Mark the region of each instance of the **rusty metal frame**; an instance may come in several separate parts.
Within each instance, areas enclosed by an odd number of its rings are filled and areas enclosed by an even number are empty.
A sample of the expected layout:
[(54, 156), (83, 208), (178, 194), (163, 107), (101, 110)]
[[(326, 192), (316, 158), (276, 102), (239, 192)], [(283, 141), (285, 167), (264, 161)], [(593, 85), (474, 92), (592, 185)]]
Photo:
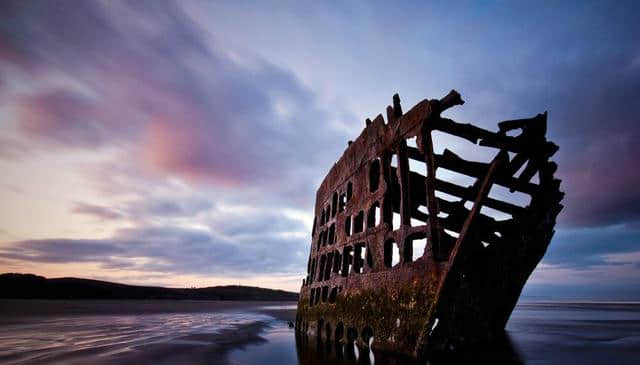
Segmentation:
[[(296, 322), (297, 334), (325, 341), (356, 342), (360, 345), (417, 356), (432, 351), (484, 341), (501, 334), (525, 282), (543, 255), (553, 235), (556, 215), (562, 210), (560, 180), (553, 178), (557, 165), (549, 160), (559, 147), (545, 139), (547, 113), (530, 118), (499, 123), (499, 131), (493, 132), (468, 124), (462, 124), (440, 116), (447, 109), (464, 103), (457, 92), (452, 91), (441, 100), (423, 100), (406, 113), (402, 112), (399, 96), (394, 95), (392, 106), (387, 107), (387, 123), (380, 114), (372, 121), (367, 119), (366, 126), (358, 138), (352, 142), (329, 172), (317, 191), (314, 224), (306, 277), (301, 288)], [(466, 140), (486, 156), (496, 153), (489, 163), (467, 160), (446, 149), (438, 154), (434, 147), (434, 131)], [(474, 183), (467, 186), (437, 174), (448, 170), (474, 179)], [(424, 237), (427, 241), (424, 253), (414, 261), (412, 241)], [(411, 159), (426, 165), (424, 173), (411, 171)], [(400, 263), (391, 267), (394, 244), (400, 252)], [(530, 197), (526, 207), (512, 199), (517, 194)], [(509, 217), (502, 220), (483, 211), (489, 208)], [(490, 195), (495, 186), (508, 190), (502, 196)], [(394, 227), (393, 214), (400, 214), (399, 227)], [(406, 141), (415, 137), (416, 145), (411, 147)], [(382, 222), (374, 220), (377, 208)], [(390, 165), (395, 154), (397, 166)], [(445, 199), (443, 194), (456, 199)], [(537, 174), (537, 182), (531, 179)]]

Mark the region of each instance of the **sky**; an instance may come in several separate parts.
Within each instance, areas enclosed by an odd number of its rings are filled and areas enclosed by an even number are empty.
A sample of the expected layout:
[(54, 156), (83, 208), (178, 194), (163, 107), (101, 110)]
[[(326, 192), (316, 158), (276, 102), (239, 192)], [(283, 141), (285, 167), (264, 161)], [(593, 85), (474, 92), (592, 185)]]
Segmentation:
[(527, 296), (640, 299), (640, 124), (640, 4), (632, 1), (500, 2), (253, 1), (1, 1), (0, 7), (0, 272), (34, 273), (50, 277), (74, 276), (136, 284), (182, 287), (236, 284), (298, 290), (306, 271), (316, 189), (333, 164), (364, 126), (364, 120), (383, 112), (398, 92), (406, 110), (424, 98), (440, 98), (455, 88), (467, 103), (446, 112), (448, 117), (494, 130), (498, 121), (529, 117), (548, 110), (548, 138), (561, 147), (554, 157), (566, 196), (550, 248), (524, 289)]

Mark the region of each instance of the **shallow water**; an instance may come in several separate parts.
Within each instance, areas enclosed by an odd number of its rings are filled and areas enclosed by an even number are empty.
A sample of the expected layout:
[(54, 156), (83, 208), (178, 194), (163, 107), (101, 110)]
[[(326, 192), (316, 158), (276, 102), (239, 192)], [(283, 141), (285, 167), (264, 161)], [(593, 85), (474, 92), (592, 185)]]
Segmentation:
[[(176, 363), (211, 364), (225, 363), (240, 364), (328, 364), (332, 363), (355, 364), (393, 364), (412, 363), (407, 359), (388, 355), (375, 351), (331, 344), (318, 346), (295, 336), (294, 330), (288, 327), (287, 322), (294, 314), (295, 305), (288, 303), (233, 303), (164, 301), (160, 303), (91, 301), (73, 302), (47, 301), (0, 301), (0, 362), (10, 364), (53, 363), (67, 364), (78, 363)], [(469, 353), (457, 354), (457, 358), (473, 362), (528, 363), (638, 364), (640, 357), (640, 303), (572, 303), (528, 302), (517, 306), (507, 326), (507, 336), (504, 341)], [(453, 358), (430, 359), (431, 364), (451, 363)]]
[(227, 312), (218, 313), (176, 313), (136, 315), (103, 315), (48, 318), (39, 318), (24, 322), (4, 325), (0, 329), (0, 361), (11, 363), (55, 362), (66, 363), (72, 360), (83, 359), (88, 361), (95, 356), (104, 359), (128, 352), (141, 350), (154, 345), (177, 345), (208, 346), (213, 344), (207, 337), (227, 330), (258, 322), (268, 322), (273, 320), (271, 316), (255, 313)]
[(574, 303), (524, 303), (517, 306), (507, 326), (507, 330), (515, 347), (527, 363), (556, 363), (609, 364), (640, 364), (640, 303), (592, 302)]
[[(471, 363), (574, 364), (640, 364), (640, 302), (529, 302), (518, 305), (514, 311), (508, 324), (506, 338), (493, 344), (471, 351), (429, 359), (430, 364)], [(322, 345), (320, 350), (315, 344), (310, 344), (299, 338), (295, 338), (294, 333), (283, 325), (268, 328), (263, 336), (268, 342), (249, 346), (243, 349), (233, 351), (229, 356), (238, 364), (258, 364), (267, 359), (273, 359), (271, 363), (294, 364), (331, 364), (335, 363), (354, 364), (395, 364), (414, 363), (413, 361), (366, 349), (351, 349), (344, 346), (338, 347)], [(297, 359), (293, 360), (294, 347)]]

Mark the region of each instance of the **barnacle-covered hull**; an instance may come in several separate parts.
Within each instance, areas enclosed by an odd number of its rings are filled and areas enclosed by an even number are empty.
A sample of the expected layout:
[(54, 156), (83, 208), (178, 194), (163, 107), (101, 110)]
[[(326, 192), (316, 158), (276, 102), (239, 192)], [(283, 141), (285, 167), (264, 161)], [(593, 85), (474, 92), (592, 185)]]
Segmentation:
[[(380, 115), (372, 121), (368, 120), (360, 136), (352, 142), (325, 178), (317, 192), (314, 224), (307, 276), (301, 288), (296, 323), (298, 334), (323, 340), (350, 343), (416, 356), (433, 351), (482, 342), (501, 335), (526, 281), (544, 254), (554, 232), (555, 218), (561, 209), (560, 181), (553, 177), (557, 165), (549, 159), (557, 150), (557, 146), (546, 140), (546, 112), (533, 118), (501, 122), (496, 133), (468, 124), (461, 124), (440, 116), (446, 109), (463, 103), (458, 93), (453, 91), (441, 100), (423, 100), (406, 113), (402, 112), (398, 95), (394, 96), (394, 105), (387, 108), (387, 121)], [(457, 148), (467, 153), (464, 158), (448, 149)]]

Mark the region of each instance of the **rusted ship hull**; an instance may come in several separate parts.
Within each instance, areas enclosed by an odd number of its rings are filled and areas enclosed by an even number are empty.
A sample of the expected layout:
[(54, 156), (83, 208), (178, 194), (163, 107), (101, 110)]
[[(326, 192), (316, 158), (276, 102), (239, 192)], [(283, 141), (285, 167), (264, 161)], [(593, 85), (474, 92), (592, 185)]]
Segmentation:
[[(560, 181), (553, 176), (557, 167), (550, 159), (559, 147), (546, 140), (546, 112), (533, 118), (501, 122), (497, 132), (455, 122), (440, 115), (446, 109), (463, 103), (458, 93), (453, 91), (441, 100), (424, 100), (403, 114), (398, 95), (394, 96), (394, 105), (387, 108), (387, 121), (380, 115), (372, 121), (367, 120), (365, 128), (330, 171), (317, 191), (314, 224), (307, 276), (301, 288), (296, 324), (297, 333), (326, 341), (355, 342), (359, 345), (416, 356), (437, 350), (454, 348), (489, 340), (501, 335), (526, 281), (544, 254), (554, 232), (555, 218), (562, 208)], [(440, 146), (457, 147), (468, 143), (474, 153), (465, 159)]]

